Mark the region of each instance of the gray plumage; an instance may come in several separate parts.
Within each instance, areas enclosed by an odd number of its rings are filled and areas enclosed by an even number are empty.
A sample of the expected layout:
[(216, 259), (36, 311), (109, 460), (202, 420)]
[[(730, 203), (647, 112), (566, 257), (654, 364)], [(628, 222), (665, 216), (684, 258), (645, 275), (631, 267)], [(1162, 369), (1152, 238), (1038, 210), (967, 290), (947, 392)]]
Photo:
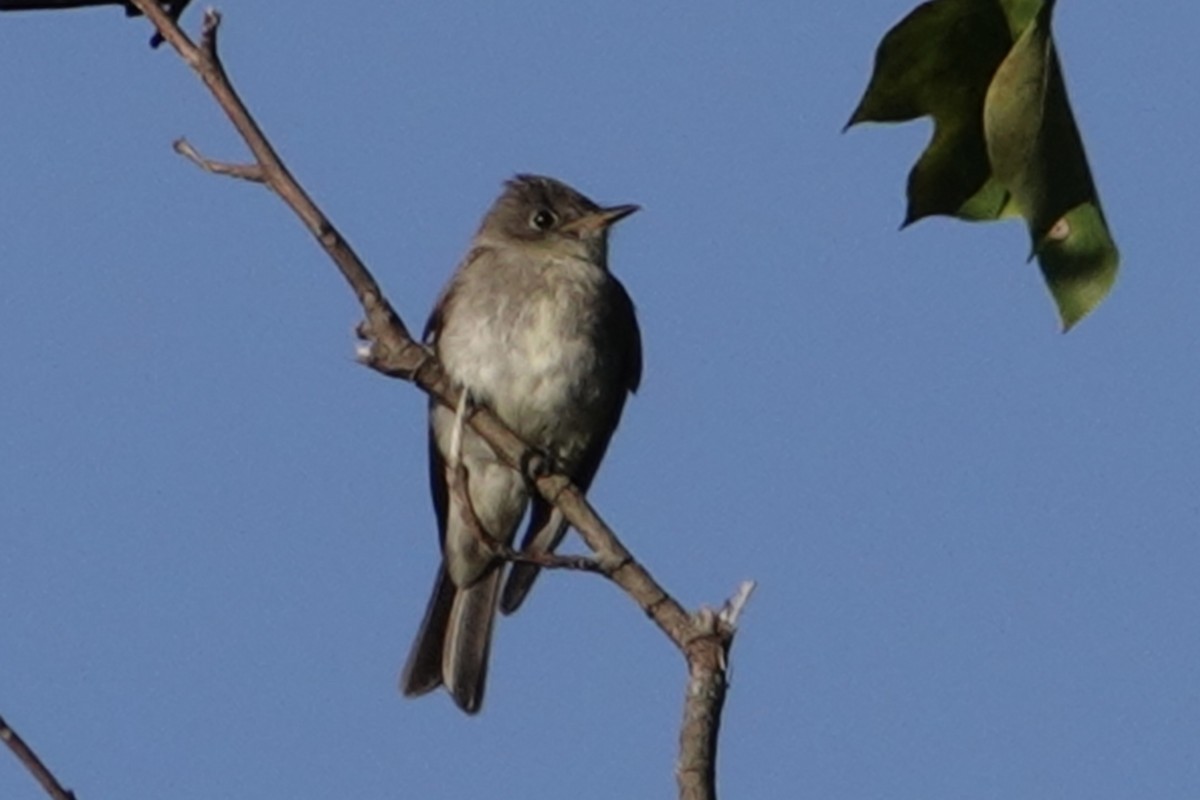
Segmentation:
[[(486, 406), (527, 442), (543, 451), (584, 490), (589, 487), (617, 424), (628, 393), (637, 389), (641, 371), (640, 335), (631, 299), (607, 267), (608, 227), (636, 210), (636, 205), (602, 208), (569, 187), (551, 178), (521, 175), (511, 180), (484, 218), (468, 254), (440, 296), (424, 333), (451, 378), (469, 391), (472, 401)], [(428, 607), (403, 672), (401, 686), (406, 695), (420, 695), (444, 684), (462, 710), (475, 714), (482, 702), (495, 609), (517, 610), (539, 571), (526, 564), (513, 565), (501, 593), (502, 567), (461, 520), (456, 499), (447, 491), (445, 465), (455, 413), (435, 403), (430, 408), (430, 479), (443, 557)], [(499, 461), (488, 445), (468, 428), (463, 434), (462, 451), (472, 506), (484, 529), (495, 539), (510, 545), (528, 505), (533, 504), (522, 548), (529, 551), (553, 552), (567, 527), (560, 513), (531, 491), (520, 474)]]

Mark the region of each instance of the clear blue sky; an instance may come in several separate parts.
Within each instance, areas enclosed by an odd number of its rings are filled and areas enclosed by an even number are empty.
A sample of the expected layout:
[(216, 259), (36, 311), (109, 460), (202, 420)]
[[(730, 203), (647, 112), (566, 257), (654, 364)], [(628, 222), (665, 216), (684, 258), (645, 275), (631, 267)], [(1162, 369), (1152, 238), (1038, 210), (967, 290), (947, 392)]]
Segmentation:
[[(557, 175), (602, 202), (640, 202), (645, 210), (619, 227), (611, 258), (638, 305), (647, 349), (643, 389), (630, 405), (593, 492), (594, 503), (650, 568), (685, 604), (720, 603), (743, 578), (760, 582), (736, 645), (719, 780), (727, 798), (1041, 798), (1193, 800), (1200, 795), (1200, 423), (1195, 106), (1200, 15), (1191, 3), (1060, 2), (1056, 28), (1071, 97), (1124, 266), (1111, 299), (1064, 338), (1018, 222), (982, 226), (932, 219), (900, 234), (905, 175), (929, 134), (928, 122), (839, 132), (866, 84), (876, 43), (916, 0), (833, 3), (343, 3), (226, 1), (223, 51), (237, 84), (293, 169), (374, 270), (408, 323), (417, 329), (503, 179), (520, 170)], [(609, 798), (670, 796), (684, 676), (682, 660), (624, 596), (594, 576), (549, 575), (520, 615), (500, 622), (484, 713), (467, 719), (442, 694), (407, 702), (395, 683), (436, 567), (434, 523), (427, 495), (423, 395), (352, 362), (357, 307), (335, 270), (284, 206), (262, 188), (204, 175), (169, 150), (182, 133), (213, 158), (244, 153), (216, 106), (174, 54), (147, 50), (148, 27), (105, 10), (0, 18), (0, 709), (82, 798)], [(43, 796), (13, 759), (0, 753), (0, 798), (30, 800)]]

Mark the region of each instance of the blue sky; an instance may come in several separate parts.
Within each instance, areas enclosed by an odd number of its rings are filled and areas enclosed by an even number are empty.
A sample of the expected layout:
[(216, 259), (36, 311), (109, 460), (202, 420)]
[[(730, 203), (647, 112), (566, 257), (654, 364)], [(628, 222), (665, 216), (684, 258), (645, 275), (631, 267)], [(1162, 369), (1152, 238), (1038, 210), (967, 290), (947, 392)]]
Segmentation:
[[(1064, 338), (1018, 222), (974, 226), (938, 218), (899, 233), (905, 175), (929, 134), (928, 122), (840, 131), (866, 84), (876, 43), (914, 0), (822, 4), (472, 3), (250, 3), (228, 0), (222, 47), (235, 82), (294, 171), (372, 268), (411, 327), (418, 327), (503, 180), (519, 170), (557, 175), (601, 202), (644, 205), (615, 235), (611, 262), (637, 302), (646, 346), (646, 372), (593, 489), (592, 500), (654, 574), (686, 604), (719, 603), (745, 578), (760, 582), (736, 645), (718, 777), (727, 798), (1194, 798), (1200, 790), (1200, 583), (1200, 389), (1195, 244), (1197, 12), (1191, 3), (1060, 2), (1056, 29), (1069, 90), (1123, 265), (1111, 299)], [(356, 305), (331, 265), (282, 204), (262, 188), (204, 175), (169, 150), (180, 134), (213, 158), (238, 159), (244, 151), (215, 105), (174, 54), (146, 49), (147, 26), (109, 10), (0, 17), (0, 608), (0, 709), (82, 798), (670, 797), (684, 663), (628, 599), (594, 576), (550, 574), (518, 616), (500, 621), (484, 713), (465, 719), (443, 695), (404, 701), (395, 682), (436, 568), (435, 535), (425, 476), (424, 397), (353, 363)], [(0, 757), (0, 798), (43, 796), (15, 761)]]

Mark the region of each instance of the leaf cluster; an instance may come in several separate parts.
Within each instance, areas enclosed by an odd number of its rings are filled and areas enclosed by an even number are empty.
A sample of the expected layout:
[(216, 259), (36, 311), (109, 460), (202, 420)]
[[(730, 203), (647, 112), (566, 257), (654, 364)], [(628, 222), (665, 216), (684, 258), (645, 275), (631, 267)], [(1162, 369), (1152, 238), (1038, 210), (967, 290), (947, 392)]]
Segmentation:
[(1031, 258), (1036, 256), (1066, 330), (1101, 303), (1115, 280), (1119, 257), (1102, 212), (1081, 139), (1069, 103), (1051, 28), (1054, 0), (932, 0), (919, 6), (886, 34), (878, 48), (871, 81), (846, 127), (865, 121), (898, 122), (930, 115), (935, 123), (933, 137), (908, 176), (906, 225), (931, 215), (949, 215), (976, 222), (1019, 216), (1025, 218), (1031, 236)]

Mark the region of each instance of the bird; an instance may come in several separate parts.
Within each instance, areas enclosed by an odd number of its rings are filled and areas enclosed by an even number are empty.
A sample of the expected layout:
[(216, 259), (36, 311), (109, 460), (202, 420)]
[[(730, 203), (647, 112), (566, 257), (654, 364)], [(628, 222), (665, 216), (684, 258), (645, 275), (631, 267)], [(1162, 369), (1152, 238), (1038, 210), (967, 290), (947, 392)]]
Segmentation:
[[(456, 386), (466, 392), (472, 404), (486, 406), (513, 431), (586, 492), (593, 479), (619, 421), (628, 396), (638, 389), (642, 370), (641, 336), (632, 299), (608, 267), (608, 236), (612, 226), (640, 209), (636, 204), (602, 207), (566, 184), (546, 176), (520, 174), (511, 179), (485, 215), (467, 253), (439, 297), (426, 325), (424, 339)], [(432, 400), (429, 411), (429, 474), (442, 558), (428, 605), (404, 667), (399, 684), (404, 696), (420, 696), (443, 685), (459, 708), (470, 715), (478, 712), (483, 702), (493, 627), (498, 608), (510, 614), (521, 605), (540, 569), (529, 563), (512, 564), (501, 592), (505, 564), (464, 520), (462, 494), (450, 491), (446, 469), (452, 438), (458, 433), (470, 504), (485, 535), (510, 547), (527, 508), (531, 506), (521, 549), (528, 553), (552, 553), (566, 533), (567, 523), (561, 512), (533, 491), (522, 474), (501, 461), (487, 443), (469, 428), (455, 431), (456, 412)]]

